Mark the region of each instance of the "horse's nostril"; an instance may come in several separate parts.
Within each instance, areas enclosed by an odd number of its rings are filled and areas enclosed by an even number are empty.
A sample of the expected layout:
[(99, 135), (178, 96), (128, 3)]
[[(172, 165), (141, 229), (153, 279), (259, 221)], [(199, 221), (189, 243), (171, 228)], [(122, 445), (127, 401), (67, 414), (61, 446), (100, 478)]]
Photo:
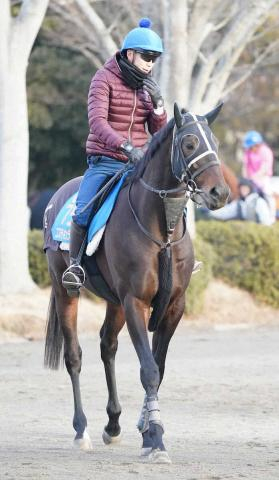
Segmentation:
[(220, 192), (218, 187), (215, 187), (211, 189), (210, 194), (212, 197), (218, 199), (220, 195)]
[(210, 190), (210, 194), (213, 199), (221, 201), (226, 200), (228, 196), (229, 192), (227, 188), (225, 187), (219, 186), (215, 186)]

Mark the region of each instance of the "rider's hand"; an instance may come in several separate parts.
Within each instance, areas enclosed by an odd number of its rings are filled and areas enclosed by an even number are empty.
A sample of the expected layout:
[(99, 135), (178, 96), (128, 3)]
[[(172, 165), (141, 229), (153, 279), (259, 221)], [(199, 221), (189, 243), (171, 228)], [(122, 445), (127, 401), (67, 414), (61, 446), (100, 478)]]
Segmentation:
[(129, 161), (130, 161), (135, 164), (139, 162), (143, 157), (145, 154), (145, 152), (140, 148), (135, 147), (128, 141), (127, 141), (120, 146), (121, 151), (128, 157)]
[(161, 93), (160, 88), (156, 81), (151, 78), (145, 78), (143, 82), (143, 87), (149, 94), (151, 98), (154, 108), (164, 107), (164, 101)]

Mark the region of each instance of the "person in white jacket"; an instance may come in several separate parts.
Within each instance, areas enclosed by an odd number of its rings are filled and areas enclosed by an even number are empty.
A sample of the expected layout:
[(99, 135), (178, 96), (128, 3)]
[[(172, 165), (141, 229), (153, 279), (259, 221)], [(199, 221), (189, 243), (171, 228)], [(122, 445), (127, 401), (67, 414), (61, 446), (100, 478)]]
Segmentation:
[(226, 221), (229, 220), (239, 220), (250, 221), (265, 225), (271, 225), (274, 223), (275, 219), (274, 215), (268, 201), (265, 197), (265, 195), (260, 192), (252, 181), (248, 179), (242, 178), (239, 182), (239, 198), (229, 203), (219, 210), (209, 212), (209, 218)]

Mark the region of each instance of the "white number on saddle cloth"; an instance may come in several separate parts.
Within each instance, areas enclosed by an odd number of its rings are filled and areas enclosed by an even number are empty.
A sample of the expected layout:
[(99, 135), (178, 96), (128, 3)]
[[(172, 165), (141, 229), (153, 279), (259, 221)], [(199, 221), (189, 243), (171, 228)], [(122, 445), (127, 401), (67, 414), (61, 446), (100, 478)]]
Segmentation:
[(70, 232), (70, 228), (72, 217), (74, 213), (76, 205), (77, 192), (71, 196), (63, 206), (56, 217), (51, 229), (52, 236), (54, 240), (60, 242), (60, 250), (69, 250)]

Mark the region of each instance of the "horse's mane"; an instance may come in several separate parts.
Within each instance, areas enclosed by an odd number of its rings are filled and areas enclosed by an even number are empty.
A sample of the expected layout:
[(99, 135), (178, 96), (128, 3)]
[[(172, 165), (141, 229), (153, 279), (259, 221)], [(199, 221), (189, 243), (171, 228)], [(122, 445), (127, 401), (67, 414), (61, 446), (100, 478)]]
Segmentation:
[(168, 123), (157, 132), (153, 136), (145, 155), (141, 161), (137, 164), (133, 173), (130, 177), (131, 181), (137, 180), (141, 177), (144, 172), (147, 165), (154, 154), (165, 140), (174, 126), (174, 118), (171, 118)]

